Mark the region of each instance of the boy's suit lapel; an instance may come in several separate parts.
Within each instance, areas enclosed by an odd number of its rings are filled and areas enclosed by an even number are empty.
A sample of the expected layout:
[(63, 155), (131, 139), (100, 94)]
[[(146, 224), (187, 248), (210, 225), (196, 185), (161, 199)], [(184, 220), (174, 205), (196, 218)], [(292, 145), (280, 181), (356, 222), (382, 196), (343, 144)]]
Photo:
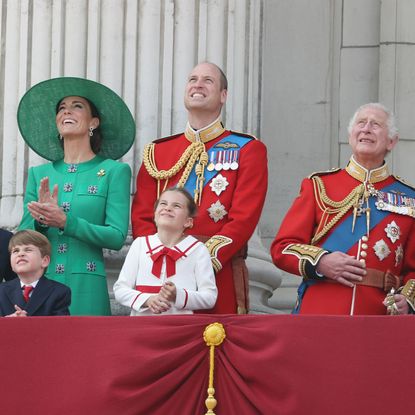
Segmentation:
[(10, 301), (13, 306), (16, 305), (25, 310), (27, 305), (23, 297), (23, 292), (21, 287), (20, 280), (17, 278), (10, 282), (8, 288), (7, 286), (6, 294)]
[(53, 288), (53, 287), (45, 277), (41, 277), (38, 282), (35, 289), (34, 289), (30, 298), (25, 308), (29, 315), (33, 315), (42, 305), (47, 298), (49, 293)]

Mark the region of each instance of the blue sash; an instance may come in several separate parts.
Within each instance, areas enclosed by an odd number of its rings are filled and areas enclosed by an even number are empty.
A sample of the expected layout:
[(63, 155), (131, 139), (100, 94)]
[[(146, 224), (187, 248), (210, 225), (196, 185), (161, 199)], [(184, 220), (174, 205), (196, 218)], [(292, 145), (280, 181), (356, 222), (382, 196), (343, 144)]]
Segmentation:
[(308, 287), (317, 283), (318, 283), (318, 280), (303, 280), (299, 286), (297, 290), (297, 298), (296, 303), (293, 310), (291, 314), (299, 314), (301, 307), (303, 298), (306, 291)]
[[(222, 148), (218, 145), (221, 143), (228, 142), (238, 145), (238, 151), (253, 139), (233, 134), (230, 134), (219, 141), (207, 151), (209, 160), (212, 152)], [(184, 187), (192, 196), (196, 187), (197, 176), (195, 170), (196, 164), (195, 164)], [(215, 170), (209, 171), (205, 168), (204, 175), (205, 179), (204, 184), (205, 187), (209, 181), (220, 172)]]
[[(335, 227), (321, 247), (330, 252), (339, 251), (346, 253), (356, 244), (367, 231), (366, 224), (366, 214), (357, 217), (353, 234), (351, 231), (352, 228), (353, 214), (350, 214), (349, 216)], [(369, 197), (370, 217), (370, 230), (374, 228), (387, 216), (392, 212), (381, 211), (376, 208), (375, 203), (378, 199), (375, 197)], [(408, 191), (408, 187), (399, 182), (395, 182), (390, 185), (379, 190), (386, 192), (393, 190), (404, 193)]]

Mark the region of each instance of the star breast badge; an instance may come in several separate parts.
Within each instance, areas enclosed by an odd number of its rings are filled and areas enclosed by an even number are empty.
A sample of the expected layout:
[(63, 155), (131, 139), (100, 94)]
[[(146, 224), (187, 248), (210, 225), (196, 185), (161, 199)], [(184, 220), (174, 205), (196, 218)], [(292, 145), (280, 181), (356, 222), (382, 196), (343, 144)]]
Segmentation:
[(217, 176), (212, 179), (209, 185), (214, 193), (218, 196), (226, 189), (229, 184), (226, 178), (220, 174), (217, 175)]
[(219, 200), (218, 201), (212, 204), (207, 210), (209, 212), (209, 216), (213, 219), (215, 223), (223, 219), (228, 212), (226, 210)]
[(394, 243), (399, 239), (401, 233), (400, 230), (399, 226), (397, 225), (395, 221), (393, 221), (387, 225), (385, 229), (384, 229), (386, 233), (388, 238)]
[(374, 246), (373, 248), (377, 257), (378, 257), (380, 261), (384, 260), (391, 252), (388, 246), (384, 240), (382, 239), (378, 241), (377, 241)]

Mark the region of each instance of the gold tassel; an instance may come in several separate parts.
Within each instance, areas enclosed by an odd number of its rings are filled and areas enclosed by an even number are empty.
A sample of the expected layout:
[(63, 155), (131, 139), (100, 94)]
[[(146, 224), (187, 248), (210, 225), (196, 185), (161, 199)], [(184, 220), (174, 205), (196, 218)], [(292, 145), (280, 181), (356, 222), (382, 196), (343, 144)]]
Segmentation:
[(352, 233), (354, 233), (354, 230), (356, 221), (357, 213), (357, 209), (356, 204), (353, 208), (353, 214), (352, 229)]
[(207, 391), (208, 395), (207, 399), (205, 400), (205, 404), (208, 410), (205, 415), (216, 415), (213, 411), (217, 404), (217, 401), (214, 396), (215, 390), (213, 386), (214, 370), (214, 356), (215, 346), (219, 346), (225, 339), (226, 335), (223, 325), (220, 323), (216, 322), (207, 326), (204, 331), (203, 337), (207, 346), (210, 347), (210, 356), (209, 379), (209, 383)]
[(366, 210), (366, 219), (367, 233), (367, 237), (369, 237), (370, 231), (370, 211), (371, 211), (370, 207), (367, 207)]
[(199, 164), (197, 165), (195, 169), (197, 177), (196, 187), (195, 192), (195, 201), (200, 207), (205, 178), (204, 177), (204, 170), (208, 163), (208, 155), (207, 153), (204, 149), (200, 156), (199, 160)]
[(367, 235), (369, 238), (370, 226), (370, 219), (371, 209), (369, 203), (370, 192), (366, 189), (364, 193), (364, 195), (366, 203), (366, 219)]

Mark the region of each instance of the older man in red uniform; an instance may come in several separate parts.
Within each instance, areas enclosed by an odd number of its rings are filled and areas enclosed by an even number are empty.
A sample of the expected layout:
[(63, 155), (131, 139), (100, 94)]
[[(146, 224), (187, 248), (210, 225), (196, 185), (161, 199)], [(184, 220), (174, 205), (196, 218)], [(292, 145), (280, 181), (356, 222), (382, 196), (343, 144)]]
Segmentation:
[(413, 311), (415, 287), (415, 189), (389, 173), (388, 166), (384, 159), (397, 143), (398, 137), (393, 115), (380, 103), (365, 104), (358, 109), (349, 124), (349, 142), (353, 154), (346, 168), (314, 174), (303, 180), (300, 193), (285, 217), (271, 247), (272, 260), (280, 268), (303, 277), (303, 281), (299, 288), (295, 312), (303, 314), (406, 314)]
[(165, 188), (175, 186), (185, 187), (195, 198), (198, 205), (198, 213), (191, 233), (205, 242), (210, 252), (218, 289), (218, 300), (212, 313), (246, 313), (248, 309), (248, 281), (246, 267), (244, 261), (247, 243), (259, 220), (265, 198), (267, 187), (267, 158), (265, 145), (254, 137), (225, 129), (221, 121), (221, 110), (227, 99), (227, 80), (220, 68), (208, 61), (198, 65), (191, 71), (185, 90), (184, 102), (188, 113), (188, 122), (184, 133), (157, 140), (145, 147), (143, 161), (137, 177), (137, 191), (134, 197), (132, 208), (132, 225), (134, 237), (152, 234), (157, 232), (153, 221), (153, 205), (161, 191)]

